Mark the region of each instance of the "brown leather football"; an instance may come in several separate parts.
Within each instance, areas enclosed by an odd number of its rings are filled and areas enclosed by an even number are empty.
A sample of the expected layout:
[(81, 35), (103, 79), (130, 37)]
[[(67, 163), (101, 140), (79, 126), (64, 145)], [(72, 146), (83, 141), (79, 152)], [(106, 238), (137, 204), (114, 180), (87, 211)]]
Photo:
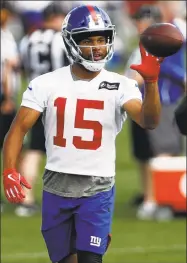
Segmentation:
[(147, 28), (140, 36), (140, 41), (146, 50), (146, 51), (155, 56), (160, 57), (165, 57), (170, 56), (174, 54), (180, 49), (184, 42), (184, 38), (182, 34), (176, 26), (172, 24), (168, 23), (155, 23)]

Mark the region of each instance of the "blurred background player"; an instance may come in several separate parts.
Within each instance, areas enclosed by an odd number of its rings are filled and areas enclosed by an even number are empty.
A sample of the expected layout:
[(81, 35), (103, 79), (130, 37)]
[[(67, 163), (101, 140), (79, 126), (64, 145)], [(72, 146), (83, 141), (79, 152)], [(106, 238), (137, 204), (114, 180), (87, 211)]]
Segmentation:
[[(158, 208), (154, 196), (153, 186), (152, 183), (151, 168), (149, 164), (150, 159), (156, 156), (165, 155), (178, 155), (182, 153), (182, 138), (177, 127), (173, 123), (173, 116), (177, 101), (180, 99), (183, 93), (184, 86), (185, 66), (184, 60), (185, 56), (184, 46), (180, 51), (172, 56), (165, 58), (164, 62), (161, 65), (161, 69), (159, 77), (159, 89), (162, 105), (162, 110), (160, 122), (157, 128), (153, 131), (148, 131), (143, 129), (138, 125), (132, 121), (131, 124), (131, 131), (133, 151), (133, 155), (137, 159), (140, 175), (142, 192), (140, 195), (136, 196), (132, 203), (140, 205), (137, 211), (137, 217), (141, 219), (149, 219), (153, 218)], [(158, 22), (172, 22), (163, 20), (162, 16), (161, 7), (154, 5), (145, 5), (140, 7), (133, 17), (138, 33), (139, 34), (152, 24)], [(131, 56), (126, 66), (125, 75), (132, 78), (136, 79), (144, 97), (143, 80), (139, 74), (129, 69), (129, 65), (133, 63), (139, 63), (141, 60), (140, 54), (138, 49), (136, 49)]]
[(185, 95), (178, 106), (175, 111), (175, 120), (179, 129), (182, 134), (187, 136), (187, 120), (186, 122), (187, 118), (187, 94), (185, 94)]
[[(1, 67), (0, 90), (0, 152), (2, 149), (2, 147), (5, 136), (8, 131), (16, 113), (17, 95), (20, 86), (19, 83), (19, 58), (18, 54), (17, 45), (11, 32), (8, 30), (7, 25), (8, 22), (11, 18), (13, 14), (13, 11), (10, 4), (3, 2), (0, 7), (1, 31)], [(3, 206), (1, 201), (1, 210), (2, 212)]]
[[(57, 2), (53, 2), (43, 9), (43, 26), (40, 28), (23, 37), (20, 44), (20, 48), (21, 60), (23, 65), (24, 73), (27, 78), (28, 82), (38, 76), (54, 70), (61, 67), (68, 65), (69, 61), (65, 53), (60, 31), (62, 23), (66, 14), (63, 8)], [(35, 202), (34, 188), (39, 172), (40, 165), (43, 157), (45, 154), (45, 145), (44, 130), (42, 122), (42, 115), (31, 130), (30, 135), (28, 149), (26, 149), (20, 166), (20, 172), (22, 173), (32, 186), (32, 190), (28, 191), (26, 195), (27, 196), (23, 203), (16, 208), (15, 213), (19, 216), (30, 216), (38, 211), (38, 207)]]

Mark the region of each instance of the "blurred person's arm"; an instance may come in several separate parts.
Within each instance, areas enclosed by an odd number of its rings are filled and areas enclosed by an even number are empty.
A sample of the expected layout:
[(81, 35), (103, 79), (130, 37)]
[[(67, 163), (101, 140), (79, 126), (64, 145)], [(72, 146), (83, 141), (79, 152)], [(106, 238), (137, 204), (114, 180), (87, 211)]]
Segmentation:
[(10, 64), (8, 60), (6, 60), (3, 62), (2, 73), (2, 87), (3, 95), (5, 100), (8, 100), (12, 98), (12, 95), (10, 87), (11, 83), (10, 85), (10, 77), (12, 70), (11, 64)]
[(13, 86), (11, 75), (12, 77), (12, 73), (19, 68), (20, 62), (16, 44), (12, 36), (10, 34), (10, 36), (8, 35), (10, 39), (7, 39), (5, 43), (6, 47), (8, 51), (4, 60), (2, 70), (2, 75), (3, 89), (3, 93), (6, 100), (9, 100), (11, 97), (12, 99), (12, 84)]
[(143, 77), (137, 72), (131, 69), (130, 66), (132, 64), (136, 64), (137, 62), (137, 64), (141, 63), (141, 55), (139, 49), (139, 48), (135, 50), (131, 55), (126, 64), (124, 74), (126, 77), (136, 80), (140, 88), (141, 87), (142, 87), (144, 83)]
[(14, 83), (13, 76), (15, 76), (15, 73), (19, 71), (20, 63), (16, 42), (15, 41), (11, 34), (8, 34), (5, 40), (4, 44), (7, 50), (3, 64), (2, 71), (2, 80), (3, 86), (2, 84), (3, 95), (4, 99), (1, 105), (1, 112), (7, 114), (11, 112), (15, 109), (14, 94)]
[(128, 77), (133, 79), (137, 81), (137, 82), (140, 87), (144, 84), (144, 81), (141, 75), (137, 72), (130, 72), (132, 73), (128, 75)]
[(11, 112), (15, 109), (15, 104), (13, 99), (12, 86), (12, 79), (11, 77), (14, 70), (14, 67), (17, 66), (16, 61), (10, 61), (6, 60), (4, 63), (2, 71), (2, 84), (3, 98), (4, 98), (2, 103), (1, 104), (1, 113), (6, 114), (10, 113)]

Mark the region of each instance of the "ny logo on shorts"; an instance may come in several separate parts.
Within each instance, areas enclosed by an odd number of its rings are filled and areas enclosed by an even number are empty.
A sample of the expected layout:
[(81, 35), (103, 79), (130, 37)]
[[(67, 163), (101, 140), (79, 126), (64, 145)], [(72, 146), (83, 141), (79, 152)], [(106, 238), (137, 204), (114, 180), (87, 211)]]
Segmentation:
[(93, 236), (91, 236), (90, 246), (91, 244), (91, 246), (95, 246), (100, 247), (101, 243), (101, 238)]

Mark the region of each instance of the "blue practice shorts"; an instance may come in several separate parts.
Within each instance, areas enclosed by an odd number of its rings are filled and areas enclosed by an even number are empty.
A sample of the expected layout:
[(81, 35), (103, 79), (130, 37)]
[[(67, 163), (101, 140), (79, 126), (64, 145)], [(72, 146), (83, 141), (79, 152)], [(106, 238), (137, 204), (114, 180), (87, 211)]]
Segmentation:
[(114, 206), (115, 186), (111, 190), (99, 193), (90, 197), (74, 198), (66, 198), (44, 191), (43, 192), (42, 219), (42, 233), (48, 250), (49, 256), (52, 262), (56, 262), (63, 259), (70, 254), (76, 253), (77, 250), (88, 251), (104, 255), (106, 251), (110, 240), (111, 226)]

